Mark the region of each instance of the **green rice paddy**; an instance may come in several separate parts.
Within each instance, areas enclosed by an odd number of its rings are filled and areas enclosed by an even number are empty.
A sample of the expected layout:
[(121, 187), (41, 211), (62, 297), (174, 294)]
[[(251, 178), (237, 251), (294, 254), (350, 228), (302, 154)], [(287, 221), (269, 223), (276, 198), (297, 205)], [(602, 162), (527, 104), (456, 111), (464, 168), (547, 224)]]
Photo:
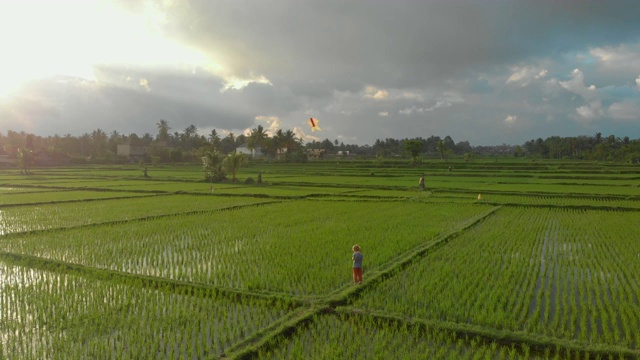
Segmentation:
[[(305, 164), (253, 163), (240, 171), (238, 183), (207, 183), (199, 165), (148, 167), (148, 179), (137, 166), (107, 166), (34, 169), (32, 175), (20, 175), (18, 170), (0, 170), (0, 359), (108, 358), (123, 359), (633, 359), (640, 357), (640, 176), (638, 165), (567, 162), (531, 162), (504, 159), (498, 162), (426, 162), (415, 168), (400, 162), (382, 164), (368, 161), (310, 162)], [(351, 284), (351, 245), (358, 243), (364, 254), (364, 283)], [(417, 181), (422, 173), (426, 178), (426, 191), (418, 190)], [(254, 182), (260, 172), (264, 184)]]

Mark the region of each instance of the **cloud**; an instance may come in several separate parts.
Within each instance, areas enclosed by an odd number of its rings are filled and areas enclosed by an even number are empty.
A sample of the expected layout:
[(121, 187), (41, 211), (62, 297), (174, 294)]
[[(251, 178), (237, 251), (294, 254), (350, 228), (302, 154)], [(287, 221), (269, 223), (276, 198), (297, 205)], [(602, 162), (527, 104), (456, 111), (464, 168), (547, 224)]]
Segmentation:
[(413, 105), (414, 106), (404, 108), (398, 111), (401, 114), (407, 115), (405, 114), (423, 113), (430, 112), (436, 109), (450, 107), (454, 104), (464, 102), (464, 98), (459, 94), (452, 92), (445, 92), (435, 100), (435, 104), (425, 107)]
[(518, 121), (518, 117), (515, 115), (509, 115), (503, 120), (503, 124), (508, 128), (512, 128), (517, 125)]
[(586, 100), (590, 100), (594, 98), (596, 94), (596, 89), (595, 85), (586, 86), (584, 82), (584, 73), (578, 69), (574, 69), (571, 74), (571, 79), (567, 81), (558, 81), (559, 85), (571, 92), (579, 95)]
[(517, 116), (515, 115), (509, 115), (505, 118), (504, 123), (508, 124), (512, 124), (516, 122), (517, 120)]
[(635, 121), (640, 120), (640, 106), (638, 102), (636, 102), (626, 99), (621, 102), (617, 102), (610, 105), (608, 109), (608, 113), (612, 118), (616, 120), (629, 121)]
[(416, 91), (404, 90), (395, 95), (394, 98), (399, 99), (411, 101), (421, 102), (424, 101), (425, 95)]
[(388, 91), (382, 89), (378, 89), (372, 86), (367, 86), (365, 90), (365, 94), (364, 97), (376, 100), (385, 100), (389, 98), (389, 94)]
[(629, 45), (625, 44), (616, 46), (597, 47), (590, 49), (589, 53), (595, 58), (597, 59), (599, 65), (604, 68), (610, 70), (614, 70), (618, 72), (632, 73), (635, 74), (640, 73), (640, 44)]
[(523, 87), (528, 85), (535, 80), (543, 79), (547, 76), (548, 70), (532, 66), (524, 66), (522, 67), (512, 67), (512, 73), (506, 82), (508, 84), (513, 83)]
[[(174, 132), (193, 124), (202, 129), (239, 133), (260, 124), (269, 128), (294, 129), (309, 142), (317, 138), (305, 133), (305, 120), (312, 115), (323, 120), (320, 137), (352, 139), (358, 144), (371, 143), (377, 138), (446, 135), (475, 144), (522, 143), (532, 136), (577, 135), (586, 124), (602, 127), (602, 132), (617, 129), (632, 137), (640, 137), (640, 130), (631, 118), (635, 106), (640, 103), (640, 23), (631, 9), (637, 7), (636, 0), (585, 1), (529, 0), (519, 1), (429, 0), (284, 1), (252, 2), (193, 0), (137, 1), (116, 0), (106, 11), (89, 11), (94, 2), (87, 0), (79, 11), (67, 17), (71, 24), (84, 24), (99, 41), (63, 42), (49, 65), (45, 55), (52, 45), (38, 42), (50, 28), (75, 40), (92, 38), (76, 31), (77, 25), (57, 28), (60, 18), (36, 14), (25, 5), (21, 15), (35, 14), (33, 19), (0, 22), (2, 43), (22, 46), (26, 37), (32, 49), (23, 60), (19, 51), (7, 53), (0, 67), (0, 75), (14, 74), (6, 59), (10, 59), (21, 69), (34, 69), (40, 64), (67, 71), (68, 66), (79, 66), (64, 83), (49, 77), (10, 96), (5, 80), (0, 83), (0, 129), (30, 130), (43, 135), (61, 131), (90, 132), (95, 128), (116, 129), (125, 133), (155, 132), (158, 119), (167, 119)], [(0, 19), (11, 20), (10, 7), (1, 3)], [(82, 13), (97, 21), (98, 28), (83, 20)], [(90, 44), (81, 54), (76, 51), (78, 43)], [(545, 121), (553, 117), (553, 127)]]
[(139, 81), (139, 85), (145, 89), (146, 91), (150, 91), (151, 89), (149, 85), (149, 81), (146, 79), (140, 79)]
[(485, 94), (493, 92), (495, 89), (495, 85), (491, 83), (485, 75), (481, 76), (463, 80), (460, 87), (461, 91), (474, 93), (481, 94)]
[[(255, 120), (263, 122), (266, 122), (268, 126), (267, 127), (266, 131), (271, 135), (275, 134), (276, 131), (282, 128), (281, 122), (279, 118), (276, 116), (264, 116), (260, 115), (255, 117)], [(251, 130), (250, 128), (249, 131)]]
[(252, 75), (243, 78), (235, 76), (225, 77), (224, 80), (224, 85), (221, 90), (223, 92), (229, 90), (233, 90), (231, 89), (238, 90), (244, 88), (253, 83), (260, 84), (273, 85), (270, 80), (263, 75), (256, 76)]
[(604, 115), (604, 111), (602, 105), (600, 101), (594, 101), (584, 105), (576, 108), (576, 116), (577, 114), (576, 120), (584, 124), (588, 124), (601, 117)]

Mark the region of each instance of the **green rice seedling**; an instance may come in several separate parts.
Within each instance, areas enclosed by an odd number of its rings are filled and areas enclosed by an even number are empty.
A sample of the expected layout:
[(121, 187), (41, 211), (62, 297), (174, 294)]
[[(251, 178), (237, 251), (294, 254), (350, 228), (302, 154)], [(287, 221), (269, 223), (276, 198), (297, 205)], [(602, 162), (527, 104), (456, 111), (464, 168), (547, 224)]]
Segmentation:
[(130, 220), (184, 213), (204, 212), (253, 204), (257, 204), (269, 201), (268, 199), (259, 199), (247, 197), (234, 197), (230, 198), (216, 197), (207, 197), (191, 195), (163, 195), (161, 196), (135, 197), (131, 198), (67, 203), (61, 203), (32, 206), (11, 207), (0, 210), (0, 234), (7, 234), (64, 227), (73, 227), (87, 225)]
[(454, 229), (458, 224), (488, 209), (484, 206), (449, 204), (434, 206), (416, 203), (377, 202), (374, 211), (368, 203), (335, 203), (316, 201), (295, 201), (214, 213), (175, 216), (161, 219), (74, 229), (43, 234), (17, 235), (0, 241), (2, 251), (25, 254), (94, 267), (190, 282), (197, 282), (253, 290), (277, 291), (295, 295), (322, 294), (350, 284), (350, 247), (357, 242), (372, 250), (364, 271), (372, 271), (418, 245), (431, 242), (438, 234)]
[[(322, 315), (315, 317), (309, 326), (297, 332), (288, 340), (280, 339), (278, 347), (259, 350), (256, 358), (263, 359), (301, 358), (308, 359), (429, 359), (476, 359), (480, 358), (505, 359), (524, 359), (517, 351), (501, 354), (503, 347), (495, 343), (486, 344), (473, 338), (468, 340), (447, 336), (444, 332), (428, 330), (417, 330), (413, 327), (399, 326), (377, 321), (370, 317)], [(531, 354), (528, 359), (543, 359)]]
[(128, 358), (171, 357), (172, 352), (181, 358), (186, 356), (190, 358), (217, 357), (230, 344), (249, 336), (257, 329), (265, 326), (286, 313), (286, 304), (274, 303), (267, 304), (255, 300), (239, 301), (222, 297), (213, 292), (202, 290), (196, 294), (176, 292), (169, 288), (155, 289), (141, 286), (134, 281), (105, 281), (86, 278), (78, 275), (53, 273), (0, 263), (0, 321), (3, 325), (0, 329), (2, 348), (1, 358), (35, 359), (40, 358)]
[(6, 194), (0, 197), (0, 205), (13, 205), (36, 204), (42, 204), (67, 201), (74, 201), (94, 199), (121, 198), (143, 196), (145, 195), (132, 192), (113, 192), (107, 191), (103, 192), (99, 191), (57, 191), (55, 192), (21, 193)]
[[(621, 293), (615, 296), (606, 295), (608, 291), (622, 292), (621, 288), (613, 289), (610, 284), (613, 274), (634, 283), (638, 276), (634, 258), (640, 251), (640, 245), (632, 240), (638, 228), (632, 220), (634, 213), (621, 212), (527, 208), (515, 208), (501, 210), (436, 251), (426, 256), (424, 260), (399, 273), (375, 289), (367, 289), (354, 304), (358, 307), (403, 314), (407, 316), (528, 332), (555, 337), (566, 337), (591, 343), (617, 344), (634, 340), (626, 331), (613, 330), (619, 326), (614, 313), (625, 312), (628, 323), (637, 324), (640, 319), (640, 311)], [(575, 272), (575, 268), (584, 269), (582, 276), (571, 281), (559, 281), (568, 273)], [(575, 307), (562, 306), (567, 302), (566, 297), (574, 294)], [(527, 297), (517, 297), (523, 286), (529, 288)], [(595, 222), (602, 224), (607, 230), (588, 226)], [(580, 324), (578, 336), (570, 324)], [(523, 308), (530, 309), (523, 318)]]

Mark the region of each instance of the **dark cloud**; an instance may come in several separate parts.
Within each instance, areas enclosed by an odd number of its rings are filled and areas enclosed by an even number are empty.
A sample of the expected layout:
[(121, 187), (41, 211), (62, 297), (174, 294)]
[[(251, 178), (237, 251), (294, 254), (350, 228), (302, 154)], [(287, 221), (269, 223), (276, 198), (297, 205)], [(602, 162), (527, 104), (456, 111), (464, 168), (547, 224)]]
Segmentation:
[[(7, 99), (0, 114), (3, 128), (17, 129), (29, 123), (29, 130), (41, 134), (66, 133), (79, 134), (100, 128), (104, 130), (117, 130), (123, 133), (155, 133), (155, 124), (161, 119), (167, 120), (174, 131), (180, 131), (192, 124), (198, 127), (211, 127), (225, 129), (243, 129), (253, 124), (253, 112), (246, 112), (241, 106), (224, 105), (224, 95), (218, 91), (210, 92), (210, 98), (201, 89), (202, 81), (182, 81), (183, 86), (175, 86), (179, 77), (172, 75), (163, 76), (158, 73), (142, 74), (130, 71), (128, 76), (135, 80), (126, 82), (126, 77), (120, 79), (121, 84), (97, 83), (75, 78), (52, 78), (32, 83), (22, 93), (30, 94), (28, 98), (19, 97)], [(149, 77), (150, 91), (139, 85), (139, 80), (142, 75)], [(120, 77), (113, 75), (111, 79)]]
[(172, 15), (168, 27), (184, 30), (177, 34), (185, 41), (216, 54), (226, 54), (226, 64), (239, 74), (260, 73), (274, 78), (335, 80), (347, 78), (377, 85), (399, 87), (423, 85), (431, 81), (461, 75), (470, 69), (484, 69), (488, 66), (513, 63), (532, 56), (542, 57), (592, 46), (615, 43), (636, 39), (640, 27), (633, 14), (634, 1), (484, 1), (361, 1), (337, 1), (213, 2), (205, 0), (196, 0), (177, 4), (182, 10)]
[[(259, 123), (258, 117), (277, 117), (283, 129), (305, 128), (305, 119), (310, 116), (321, 118), (323, 132), (317, 136), (371, 144), (376, 138), (445, 135), (477, 145), (520, 143), (533, 138), (555, 135), (567, 136), (619, 130), (632, 137), (640, 137), (640, 127), (629, 114), (640, 101), (640, 93), (634, 80), (640, 76), (640, 28), (635, 0), (497, 0), (485, 1), (465, 0), (247, 1), (174, 0), (154, 3), (164, 17), (162, 29), (167, 37), (206, 54), (218, 67), (176, 65), (160, 67), (106, 64), (95, 68), (97, 83), (73, 79), (48, 79), (32, 86), (27, 95), (0, 103), (0, 120), (4, 128), (21, 116), (45, 132), (89, 132), (97, 127), (125, 132), (154, 133), (158, 119), (167, 119), (175, 132), (190, 126), (240, 132)], [(147, 3), (119, 0), (131, 13), (145, 12)], [(579, 108), (584, 112), (590, 108), (600, 111), (597, 118), (579, 122)], [(245, 82), (233, 89), (228, 86), (238, 80)]]

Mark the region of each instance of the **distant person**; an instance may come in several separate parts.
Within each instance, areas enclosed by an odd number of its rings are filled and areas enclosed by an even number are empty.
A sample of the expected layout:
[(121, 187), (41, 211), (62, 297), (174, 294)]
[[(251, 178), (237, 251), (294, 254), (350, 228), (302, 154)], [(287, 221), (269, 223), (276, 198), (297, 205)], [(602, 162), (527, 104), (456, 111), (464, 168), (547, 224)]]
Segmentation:
[(424, 173), (419, 179), (419, 188), (420, 190), (424, 190), (425, 188), (424, 177)]
[(260, 184), (262, 184), (262, 176), (260, 171), (257, 178), (257, 183)]
[(360, 251), (360, 247), (357, 244), (352, 247), (353, 253), (352, 257), (353, 265), (353, 276), (354, 284), (361, 284), (363, 279), (363, 265), (362, 267), (363, 259), (363, 255)]

